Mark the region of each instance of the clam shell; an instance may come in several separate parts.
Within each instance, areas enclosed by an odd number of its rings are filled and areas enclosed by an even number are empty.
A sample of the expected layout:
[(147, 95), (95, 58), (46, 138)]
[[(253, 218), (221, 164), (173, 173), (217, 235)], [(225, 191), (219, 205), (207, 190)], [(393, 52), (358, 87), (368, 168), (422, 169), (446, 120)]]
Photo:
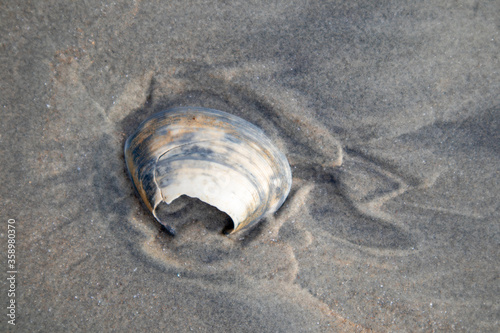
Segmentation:
[(233, 233), (250, 226), (267, 215), (275, 212), (284, 202), (290, 190), (292, 180), (290, 167), (285, 155), (279, 151), (261, 129), (237, 116), (217, 110), (191, 107), (180, 107), (158, 113), (145, 120), (127, 140), (124, 147), (126, 164), (131, 178), (137, 191), (147, 207), (159, 222), (171, 229), (157, 217), (156, 208), (162, 201), (168, 204), (182, 195), (196, 198), (217, 208), (230, 216), (234, 224)]

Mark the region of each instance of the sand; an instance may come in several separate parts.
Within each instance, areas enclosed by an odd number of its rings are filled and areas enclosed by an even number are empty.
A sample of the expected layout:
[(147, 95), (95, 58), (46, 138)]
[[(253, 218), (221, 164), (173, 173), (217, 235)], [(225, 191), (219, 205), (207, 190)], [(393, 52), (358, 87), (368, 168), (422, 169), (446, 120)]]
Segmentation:
[[(497, 332), (500, 318), (499, 292), (500, 100), (500, 6), (498, 1), (357, 1), (274, 1), (153, 1), (48, 1), (0, 3), (0, 152), (2, 269), (0, 331), (22, 332), (449, 332)], [(278, 213), (234, 238), (221, 234), (228, 217), (197, 201), (179, 203), (171, 217), (179, 227), (175, 238), (167, 234), (140, 202), (126, 173), (122, 145), (139, 123), (153, 113), (170, 107), (187, 105), (213, 108), (235, 114), (261, 127), (289, 159), (294, 177), (290, 196)], [(16, 296), (8, 297), (7, 248), (9, 219), (16, 220)], [(6, 307), (11, 298), (16, 300), (16, 326), (9, 324)]]

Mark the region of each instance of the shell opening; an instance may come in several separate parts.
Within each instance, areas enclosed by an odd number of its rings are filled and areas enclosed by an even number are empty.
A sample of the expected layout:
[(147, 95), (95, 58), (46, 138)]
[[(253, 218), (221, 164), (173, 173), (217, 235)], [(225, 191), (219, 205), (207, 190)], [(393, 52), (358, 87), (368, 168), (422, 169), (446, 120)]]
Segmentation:
[(175, 235), (188, 227), (198, 223), (206, 230), (227, 234), (234, 230), (231, 217), (217, 208), (196, 198), (193, 198), (186, 195), (183, 195), (173, 200), (170, 204), (162, 201), (157, 207), (156, 214), (159, 222), (171, 235)]

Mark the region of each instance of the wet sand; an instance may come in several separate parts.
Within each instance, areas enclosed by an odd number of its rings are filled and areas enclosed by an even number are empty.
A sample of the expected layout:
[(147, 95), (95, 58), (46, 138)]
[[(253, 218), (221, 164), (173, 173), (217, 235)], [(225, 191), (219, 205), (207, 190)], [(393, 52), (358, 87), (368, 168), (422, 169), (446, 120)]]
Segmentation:
[[(355, 2), (200, 2), (44, 2), (0, 4), (1, 70), (0, 194), (2, 199), (0, 240), (6, 250), (8, 219), (16, 219), (17, 270), (16, 326), (8, 325), (3, 309), (0, 331), (37, 332), (184, 332), (189, 331), (212, 332), (497, 332), (500, 318), (499, 298), (500, 94), (499, 28), (500, 6), (496, 1)], [(124, 141), (146, 117), (165, 108), (190, 105), (212, 108), (235, 114), (261, 127), (288, 157), (294, 174), (291, 194), (278, 213), (234, 238), (221, 234), (228, 216), (193, 199), (178, 203), (170, 216), (178, 231), (175, 238), (166, 233), (140, 202), (128, 177), (123, 156)], [(8, 281), (2, 278), (0, 300), (6, 306)], [(4, 250), (0, 263), (6, 272), (7, 255)]]

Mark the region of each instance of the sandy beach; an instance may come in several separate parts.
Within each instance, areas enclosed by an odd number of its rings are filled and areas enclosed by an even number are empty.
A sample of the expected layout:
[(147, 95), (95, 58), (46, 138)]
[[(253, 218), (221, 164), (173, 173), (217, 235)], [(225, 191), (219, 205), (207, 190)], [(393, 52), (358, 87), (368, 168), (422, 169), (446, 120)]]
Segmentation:
[[(178, 1), (50, 1), (0, 1), (0, 154), (1, 242), (0, 332), (498, 332), (500, 325), (500, 5), (498, 1)], [(207, 107), (234, 114), (260, 127), (289, 160), (293, 177), (291, 193), (279, 211), (249, 230), (229, 237), (222, 233), (228, 216), (197, 200), (178, 201), (170, 210), (172, 221), (178, 227), (176, 236), (169, 235), (147, 210), (135, 192), (124, 162), (123, 144), (143, 120), (157, 112), (177, 106)], [(8, 243), (15, 238), (15, 262), (8, 262)], [(14, 317), (9, 316), (12, 299), (15, 303)]]

